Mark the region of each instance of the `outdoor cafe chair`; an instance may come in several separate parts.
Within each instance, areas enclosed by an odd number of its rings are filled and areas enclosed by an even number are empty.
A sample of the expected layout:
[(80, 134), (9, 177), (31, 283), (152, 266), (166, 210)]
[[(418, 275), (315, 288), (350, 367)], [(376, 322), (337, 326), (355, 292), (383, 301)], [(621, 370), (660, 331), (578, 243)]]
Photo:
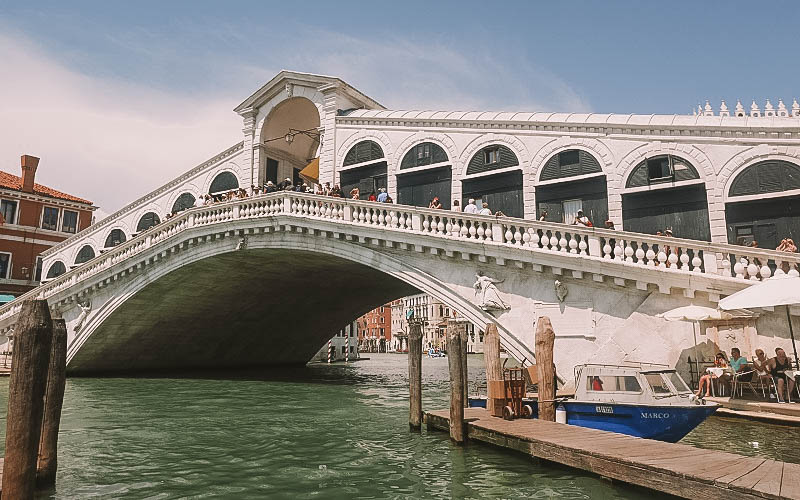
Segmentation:
[[(744, 387), (749, 387), (755, 396), (757, 396), (756, 385), (760, 387), (763, 399), (766, 399), (774, 393), (777, 398), (777, 387), (772, 377), (768, 376), (760, 377), (754, 369), (749, 371), (734, 373), (732, 380), (732, 391), (731, 398), (736, 397), (738, 388), (738, 396), (742, 398)], [(742, 377), (748, 374), (753, 374), (749, 380), (742, 380)], [(765, 381), (767, 386), (765, 392)]]

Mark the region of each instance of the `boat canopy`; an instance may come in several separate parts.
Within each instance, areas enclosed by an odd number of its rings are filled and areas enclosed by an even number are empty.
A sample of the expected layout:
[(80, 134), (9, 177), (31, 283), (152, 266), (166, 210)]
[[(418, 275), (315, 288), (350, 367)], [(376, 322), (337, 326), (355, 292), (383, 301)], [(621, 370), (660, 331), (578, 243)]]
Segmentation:
[(630, 363), (621, 365), (599, 364), (588, 364), (580, 365), (575, 368), (575, 401), (582, 401), (610, 403), (660, 404), (686, 404), (691, 391), (677, 372), (665, 365), (642, 363)]

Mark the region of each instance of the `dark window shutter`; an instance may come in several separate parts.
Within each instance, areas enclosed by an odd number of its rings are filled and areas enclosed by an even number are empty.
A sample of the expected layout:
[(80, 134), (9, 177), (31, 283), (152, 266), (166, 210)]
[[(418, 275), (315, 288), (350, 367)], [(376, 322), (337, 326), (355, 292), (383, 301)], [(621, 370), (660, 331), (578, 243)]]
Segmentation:
[[(647, 186), (653, 184), (667, 182), (673, 182), (700, 179), (699, 174), (694, 166), (683, 158), (672, 155), (659, 155), (644, 160), (636, 166), (630, 175), (626, 183), (626, 188), (631, 188)], [(670, 160), (673, 168), (671, 176), (669, 169)]]
[(425, 142), (416, 145), (409, 150), (404, 156), (401, 162), (400, 169), (412, 168), (431, 164), (447, 162), (448, 156), (442, 147), (434, 143), (429, 142)]
[[(519, 160), (511, 149), (502, 145), (492, 145), (484, 148), (477, 152), (471, 159), (467, 168), (467, 175), (476, 174), (499, 169), (514, 167), (519, 165)], [(499, 149), (499, 162), (486, 164), (486, 150)]]
[(234, 174), (230, 172), (221, 172), (213, 180), (209, 189), (209, 193), (212, 194), (234, 190), (239, 188), (238, 180)]
[(781, 160), (766, 160), (755, 164), (748, 167), (735, 178), (729, 191), (729, 196), (742, 196), (786, 191), (800, 189), (800, 165)]
[(545, 181), (594, 173), (601, 173), (602, 169), (598, 161), (588, 152), (581, 150), (565, 150), (551, 157), (545, 164), (539, 180)]
[(343, 166), (347, 166), (359, 163), (362, 163), (374, 160), (382, 159), (384, 156), (382, 149), (376, 142), (367, 140), (359, 142), (350, 149), (345, 156)]

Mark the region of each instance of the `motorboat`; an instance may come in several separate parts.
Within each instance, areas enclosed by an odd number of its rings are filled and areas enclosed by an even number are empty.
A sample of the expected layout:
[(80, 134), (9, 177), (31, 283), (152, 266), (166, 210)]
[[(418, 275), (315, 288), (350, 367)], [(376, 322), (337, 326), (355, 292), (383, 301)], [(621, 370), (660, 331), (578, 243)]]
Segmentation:
[[(668, 366), (646, 363), (630, 363), (622, 365), (598, 364), (584, 364), (575, 367), (575, 397), (557, 399), (557, 419), (568, 424), (625, 434), (633, 436), (669, 442), (677, 442), (690, 432), (718, 409), (719, 405), (696, 397), (679, 374)], [(486, 398), (470, 398), (470, 406), (486, 407)], [(534, 399), (527, 399), (523, 401), (534, 409), (534, 418), (538, 412)]]
[(432, 348), (428, 348), (428, 356), (431, 358), (440, 358), (447, 357), (445, 353), (437, 349)]

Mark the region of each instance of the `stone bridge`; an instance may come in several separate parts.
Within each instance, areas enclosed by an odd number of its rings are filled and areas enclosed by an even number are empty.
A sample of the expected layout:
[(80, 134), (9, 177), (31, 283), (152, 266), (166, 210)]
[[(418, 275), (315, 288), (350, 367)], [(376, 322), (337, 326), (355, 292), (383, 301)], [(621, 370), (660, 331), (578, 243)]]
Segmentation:
[[(654, 315), (690, 303), (714, 306), (719, 299), (775, 272), (797, 272), (798, 257), (773, 251), (528, 220), (445, 211), (285, 192), (281, 192), (185, 210), (38, 287), (22, 298), (47, 299), (55, 315), (65, 318), (69, 333), (68, 369), (71, 373), (116, 372), (203, 367), (225, 367), (306, 362), (339, 327), (372, 308), (419, 290), (437, 297), (475, 324), (497, 323), (505, 350), (524, 363), (532, 363), (534, 320), (543, 314), (551, 317), (556, 330), (556, 363), (567, 380), (572, 366), (580, 362), (636, 360), (680, 364), (693, 344), (691, 324), (663, 322)], [(767, 348), (786, 344), (785, 316), (762, 310), (759, 317), (744, 320), (748, 342)], [(0, 332), (7, 336), (13, 329), (21, 299), (0, 308)], [(491, 307), (474, 288), (478, 274), (494, 279), (489, 289), (506, 307)], [(706, 339), (718, 349), (725, 325), (705, 325), (719, 333)]]

